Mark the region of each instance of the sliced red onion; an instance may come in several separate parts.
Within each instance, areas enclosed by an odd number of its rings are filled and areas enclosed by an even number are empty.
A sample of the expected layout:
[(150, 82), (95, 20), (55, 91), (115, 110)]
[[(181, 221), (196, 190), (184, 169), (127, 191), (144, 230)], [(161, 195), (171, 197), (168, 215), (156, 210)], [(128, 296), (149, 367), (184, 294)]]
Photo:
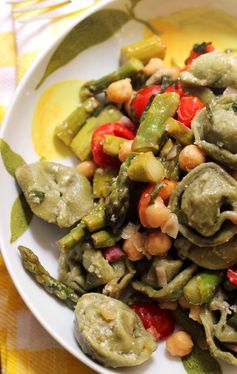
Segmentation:
[(121, 260), (121, 259), (125, 257), (125, 254), (119, 246), (112, 246), (107, 248), (106, 247), (105, 252), (104, 250), (106, 260), (107, 260), (111, 263), (117, 262)]

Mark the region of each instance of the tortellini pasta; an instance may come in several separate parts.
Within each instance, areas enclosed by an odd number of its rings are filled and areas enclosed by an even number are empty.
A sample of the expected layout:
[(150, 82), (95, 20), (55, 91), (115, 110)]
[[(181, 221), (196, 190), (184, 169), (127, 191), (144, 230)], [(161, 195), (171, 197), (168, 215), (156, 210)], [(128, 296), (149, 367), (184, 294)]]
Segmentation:
[(179, 222), (179, 229), (182, 235), (188, 239), (192, 243), (200, 247), (206, 247), (220, 245), (231, 239), (237, 232), (237, 182), (217, 164), (213, 163), (204, 163), (195, 168), (182, 179), (171, 198), (170, 205), (170, 209), (177, 215)]
[(80, 298), (75, 310), (75, 327), (77, 340), (83, 351), (97, 361), (108, 367), (136, 366), (148, 360), (155, 349), (157, 345), (150, 333), (144, 329), (142, 322), (135, 312), (125, 304), (117, 300), (107, 296), (96, 293), (89, 293)]
[(188, 70), (183, 72), (181, 72), (180, 76), (183, 83), (192, 85), (197, 86), (201, 86), (221, 88), (225, 88), (229, 86), (233, 87), (237, 87), (237, 53), (228, 53), (216, 51), (206, 53), (193, 60)]
[(201, 110), (195, 117), (192, 122), (192, 128), (195, 139), (195, 143), (204, 150), (207, 155), (218, 163), (222, 164), (230, 168), (237, 170), (237, 94), (231, 94), (233, 95), (224, 96), (212, 102), (208, 107)]

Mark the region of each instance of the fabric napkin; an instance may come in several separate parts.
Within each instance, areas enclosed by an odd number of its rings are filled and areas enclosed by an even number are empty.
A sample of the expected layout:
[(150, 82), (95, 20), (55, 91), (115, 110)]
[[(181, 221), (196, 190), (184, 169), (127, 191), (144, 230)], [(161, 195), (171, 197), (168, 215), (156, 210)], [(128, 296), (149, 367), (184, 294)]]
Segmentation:
[[(40, 325), (26, 306), (18, 294), (7, 272), (6, 268), (0, 254), (0, 358), (1, 370), (3, 374), (59, 374), (93, 374), (95, 372), (85, 366), (60, 346)], [(68, 16), (59, 20), (43, 21), (26, 24), (21, 24), (13, 14), (11, 6), (6, 4), (1, 0), (0, 3), (0, 126), (6, 110), (16, 88), (17, 84), (21, 79), (34, 60), (56, 35), (69, 25), (73, 18), (78, 17), (83, 11), (78, 12), (72, 16)]]

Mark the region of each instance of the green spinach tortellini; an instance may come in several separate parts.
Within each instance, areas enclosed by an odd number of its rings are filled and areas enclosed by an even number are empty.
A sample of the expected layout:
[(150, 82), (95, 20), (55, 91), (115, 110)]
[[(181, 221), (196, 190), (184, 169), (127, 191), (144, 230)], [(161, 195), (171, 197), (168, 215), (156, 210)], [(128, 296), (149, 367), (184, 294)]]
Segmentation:
[(229, 86), (233, 87), (237, 87), (237, 53), (229, 53), (214, 51), (215, 52), (206, 53), (193, 60), (188, 70), (181, 73), (180, 76), (183, 83), (195, 86), (203, 86), (217, 88), (225, 88)]
[(172, 196), (170, 202), (170, 209), (177, 215), (179, 223), (179, 230), (183, 236), (187, 238), (190, 242), (195, 244), (200, 247), (205, 247), (219, 245), (225, 243), (233, 237), (237, 232), (237, 182), (231, 176), (215, 163), (204, 163), (194, 169), (182, 179)]
[(215, 357), (223, 360), (233, 365), (237, 365), (237, 355), (236, 350), (237, 332), (236, 325), (232, 325), (231, 321), (237, 312), (236, 299), (234, 304), (229, 300), (227, 295), (221, 289), (219, 291), (208, 305), (202, 306), (200, 316), (201, 321), (205, 330), (207, 344), (208, 344), (211, 354)]
[(107, 296), (96, 293), (89, 293), (81, 297), (78, 302), (75, 311), (75, 330), (77, 340), (83, 351), (97, 361), (108, 367), (112, 367), (135, 366), (147, 361), (155, 350), (157, 345), (150, 333), (146, 331), (140, 319), (132, 309), (120, 301)]
[(212, 270), (217, 270), (226, 269), (233, 265), (237, 263), (237, 237), (235, 236), (230, 240), (226, 243), (216, 246), (204, 247), (200, 247), (192, 243), (187, 239), (180, 234), (177, 239), (173, 242), (178, 254), (181, 258), (188, 259), (200, 266), (207, 269)]
[(192, 128), (195, 139), (195, 143), (204, 150), (207, 155), (218, 163), (225, 165), (229, 168), (237, 170), (237, 94), (231, 94), (233, 95), (224, 96), (214, 101), (212, 101), (209, 107), (202, 109), (195, 117), (192, 122)]
[(17, 168), (15, 175), (18, 183), (23, 192), (27, 202), (35, 215), (50, 223), (54, 223), (61, 227), (70, 227), (74, 224), (93, 208), (93, 198), (90, 184), (87, 178), (79, 173), (75, 168), (69, 167), (58, 163), (45, 161), (41, 161), (31, 164), (26, 164)]

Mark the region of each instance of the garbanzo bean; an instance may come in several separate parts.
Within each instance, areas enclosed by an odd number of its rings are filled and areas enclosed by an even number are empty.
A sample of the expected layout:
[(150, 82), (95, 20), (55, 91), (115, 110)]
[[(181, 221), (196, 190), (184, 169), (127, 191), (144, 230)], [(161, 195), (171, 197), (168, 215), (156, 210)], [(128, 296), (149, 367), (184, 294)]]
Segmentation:
[(119, 151), (119, 152), (118, 156), (120, 161), (123, 162), (127, 159), (128, 156), (131, 152), (132, 142), (133, 142), (132, 140), (128, 140), (121, 144)]
[(129, 238), (125, 240), (124, 241), (123, 246), (123, 250), (127, 255), (129, 260), (130, 259), (132, 261), (137, 261), (143, 258), (144, 256), (142, 250), (144, 247), (144, 237), (141, 233), (137, 232)]
[(205, 162), (206, 158), (205, 159), (205, 154), (202, 149), (201, 149), (197, 146), (193, 144), (184, 147), (182, 151), (180, 152), (179, 157), (179, 165), (182, 170), (186, 172), (190, 171), (199, 165)]
[(162, 199), (158, 196), (155, 201), (155, 203), (147, 206), (144, 213), (144, 217), (147, 224), (147, 227), (154, 228), (158, 228), (162, 226), (170, 217), (171, 212), (170, 211), (165, 205)]
[(193, 342), (190, 335), (183, 331), (179, 331), (174, 333), (166, 340), (166, 348), (167, 350), (172, 356), (183, 357), (189, 354), (192, 350), (193, 346)]
[(157, 231), (150, 233), (147, 237), (145, 241), (145, 248), (147, 252), (151, 255), (156, 256), (163, 256), (167, 254), (172, 245), (172, 241), (168, 235), (161, 232), (162, 231), (157, 230)]
[(129, 100), (133, 94), (133, 89), (131, 84), (131, 80), (128, 78), (111, 83), (109, 86), (106, 91), (108, 100), (116, 103), (121, 104)]
[(77, 170), (83, 175), (88, 178), (91, 178), (94, 174), (96, 170), (97, 167), (94, 161), (85, 161), (83, 162), (82, 162), (76, 166)]
[(143, 71), (145, 75), (149, 76), (153, 74), (157, 71), (164, 68), (164, 61), (159, 58), (151, 58), (147, 64), (144, 68)]

